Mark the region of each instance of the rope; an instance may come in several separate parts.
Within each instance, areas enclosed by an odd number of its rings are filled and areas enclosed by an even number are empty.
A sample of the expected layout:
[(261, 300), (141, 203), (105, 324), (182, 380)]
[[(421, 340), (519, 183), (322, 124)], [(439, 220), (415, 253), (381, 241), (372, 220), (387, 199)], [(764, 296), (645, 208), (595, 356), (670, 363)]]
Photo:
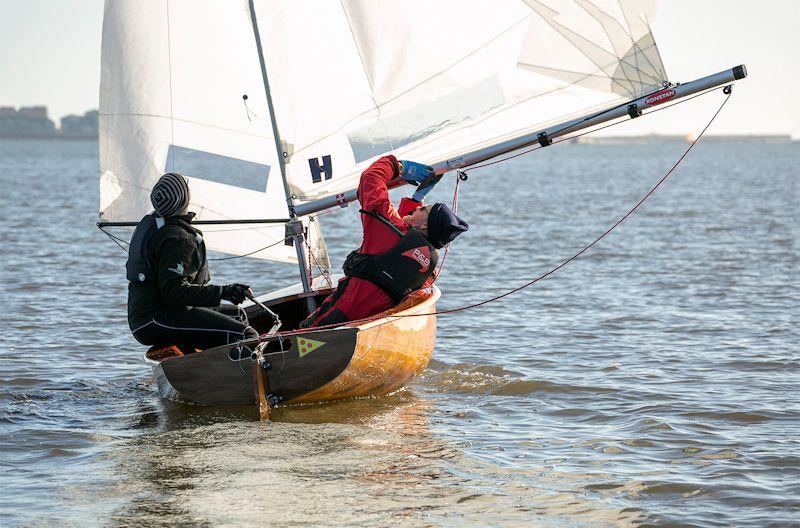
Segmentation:
[[(451, 208), (456, 215), (458, 211), (459, 186), (462, 179), (459, 174), (456, 179), (456, 183), (453, 196)], [(440, 264), (434, 275), (433, 282), (434, 284), (438, 278), (443, 271), (445, 262), (450, 249), (450, 241), (445, 247), (445, 250)]]
[(728, 94), (710, 120), (685, 151), (669, 170), (634, 206), (610, 227), (579, 251), (550, 270), (520, 286), (504, 293), (477, 303), (443, 311), (437, 311), (436, 315), (453, 313), (481, 306), (501, 299), (530, 286), (556, 272), (586, 252), (604, 238), (629, 217), (669, 178), (701, 138), (717, 117), (730, 98), (730, 94)]
[[(551, 275), (582, 255), (610, 233), (637, 210), (671, 176), (680, 164), (699, 141), (717, 117), (730, 98), (731, 93), (727, 93), (726, 97), (706, 125), (664, 176), (626, 213), (610, 227), (579, 251), (548, 271), (517, 287), (501, 294), (475, 303), (455, 308), (422, 314), (384, 315), (378, 315), (347, 322), (348, 327), (380, 319), (394, 319), (435, 315), (446, 315), (479, 307), (502, 299), (528, 287)], [(342, 326), (342, 324), (332, 324), (280, 332), (280, 336), (288, 336)], [(716, 88), (697, 95), (699, 96), (717, 89)], [(517, 155), (505, 159), (509, 159)]]
[(222, 261), (235, 259), (249, 256), (254, 254), (265, 250), (283, 243), (287, 240), (293, 237), (287, 237), (271, 244), (246, 254), (230, 256), (229, 257), (207, 258), (207, 260), (212, 261)]
[[(345, 323), (348, 327), (382, 319), (394, 319), (435, 315), (447, 315), (479, 307), (502, 299), (529, 287), (556, 272), (586, 252), (609, 234), (636, 211), (674, 172), (680, 164), (699, 141), (720, 113), (730, 98), (731, 92), (725, 87), (715, 87), (669, 105), (663, 106), (642, 115), (648, 115), (671, 107), (720, 89), (725, 90), (726, 97), (706, 125), (664, 176), (626, 213), (610, 227), (579, 251), (548, 271), (517, 287), (485, 300), (455, 308), (422, 314), (383, 315), (379, 314)], [(339, 323), (279, 332), (252, 339), (243, 340), (237, 343), (241, 345), (259, 343), (289, 336), (343, 326)], [(469, 170), (481, 168), (509, 160), (542, 148), (540, 145), (528, 150), (486, 163), (469, 166)], [(552, 142), (553, 144), (563, 142), (625, 122), (627, 118), (621, 118), (621, 120)], [(226, 260), (247, 256), (272, 247), (285, 241), (279, 241), (245, 255), (208, 260)], [(456, 183), (453, 200), (453, 211), (457, 211), (459, 178)], [(126, 249), (118, 241), (127, 242), (101, 229), (124, 250)], [(441, 273), (449, 250), (448, 244), (436, 277)], [(467, 170), (461, 170), (465, 175)]]

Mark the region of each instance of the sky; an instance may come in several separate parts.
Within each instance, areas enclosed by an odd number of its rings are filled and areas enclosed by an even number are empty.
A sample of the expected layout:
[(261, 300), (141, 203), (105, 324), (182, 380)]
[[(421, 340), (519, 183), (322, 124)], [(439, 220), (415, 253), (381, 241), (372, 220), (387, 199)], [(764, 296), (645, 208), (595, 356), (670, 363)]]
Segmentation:
[[(800, 78), (800, 0), (662, 0), (652, 28), (670, 79), (674, 82), (685, 82), (741, 64), (746, 64), (749, 77), (736, 85), (734, 96), (715, 123), (713, 134), (790, 134), (800, 138), (800, 98), (797, 94)], [(0, 106), (47, 105), (50, 117), (55, 121), (68, 114), (79, 114), (98, 107), (98, 96), (103, 0), (0, 0)], [(717, 105), (708, 95), (652, 118), (638, 120), (625, 127), (614, 127), (614, 134), (692, 134), (705, 124)]]

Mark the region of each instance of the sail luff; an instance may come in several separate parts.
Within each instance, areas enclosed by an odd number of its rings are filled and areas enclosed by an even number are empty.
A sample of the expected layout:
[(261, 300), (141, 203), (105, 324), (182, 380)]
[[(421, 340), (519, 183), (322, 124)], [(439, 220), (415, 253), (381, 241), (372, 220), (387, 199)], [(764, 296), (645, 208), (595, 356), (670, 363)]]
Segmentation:
[[(434, 161), (431, 165), (437, 174), (440, 174), (479, 163), (504, 154), (535, 144), (543, 137), (550, 140), (601, 124), (628, 115), (628, 106), (635, 104), (640, 111), (649, 108), (739, 80), (747, 76), (745, 65), (741, 65), (708, 76), (661, 90), (613, 107), (580, 117), (488, 146), (484, 147), (444, 160)], [(294, 210), (298, 216), (307, 215), (338, 206), (342, 207), (357, 199), (355, 188), (342, 193), (302, 204), (295, 205)], [(398, 181), (395, 186), (404, 185)]]

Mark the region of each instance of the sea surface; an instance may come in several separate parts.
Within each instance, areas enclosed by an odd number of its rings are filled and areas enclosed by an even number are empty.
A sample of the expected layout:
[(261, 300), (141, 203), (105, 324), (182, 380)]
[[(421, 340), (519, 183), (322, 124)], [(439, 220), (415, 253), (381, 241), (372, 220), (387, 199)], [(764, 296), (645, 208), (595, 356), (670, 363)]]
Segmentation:
[[(94, 226), (97, 216), (98, 143), (92, 141), (6, 141), (0, 143), (0, 526), (545, 526), (800, 526), (800, 291), (798, 284), (800, 197), (800, 143), (774, 144), (751, 141), (702, 141), (642, 208), (585, 255), (540, 282), (498, 302), (439, 318), (435, 360), (411, 386), (391, 397), (275, 410), (273, 423), (258, 423), (254, 409), (188, 406), (159, 399), (138, 345), (126, 326), (125, 253)], [(468, 305), (512, 289), (555, 267), (613, 224), (656, 183), (688, 146), (683, 141), (650, 141), (627, 144), (561, 144), (471, 173), (460, 187), (459, 211), (472, 228), (454, 243), (440, 281), (442, 310)], [(295, 267), (241, 259), (212, 262), (215, 282), (248, 281), (259, 294), (297, 282)], [(355, 207), (322, 217), (333, 263), (338, 267), (360, 237)], [(451, 201), (455, 179), (448, 175), (430, 198)]]

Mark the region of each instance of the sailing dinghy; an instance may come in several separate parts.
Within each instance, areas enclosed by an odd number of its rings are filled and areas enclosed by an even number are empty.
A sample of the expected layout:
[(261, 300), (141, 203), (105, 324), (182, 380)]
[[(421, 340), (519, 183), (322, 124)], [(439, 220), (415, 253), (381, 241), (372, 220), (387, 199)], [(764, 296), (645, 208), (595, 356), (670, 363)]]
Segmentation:
[(179, 172), (189, 178), (195, 222), (203, 227), (207, 248), (231, 255), (299, 264), (300, 284), (260, 296), (246, 308), (252, 325), (262, 334), (259, 343), (239, 343), (186, 355), (170, 349), (147, 352), (162, 396), (202, 404), (259, 404), (263, 412), (276, 403), (308, 403), (392, 393), (425, 369), (435, 346), (437, 287), (413, 293), (394, 309), (371, 319), (337, 327), (296, 331), (297, 325), (334, 287), (319, 214), (352, 203), (361, 172), (373, 161), (386, 153), (432, 165), (439, 175), (535, 144), (547, 146), (555, 139), (614, 120), (638, 117), (646, 109), (739, 80), (747, 75), (743, 65), (684, 84), (670, 83), (650, 28), (656, 2), (631, 0), (502, 0), (483, 2), (405, 0), (401, 2), (270, 0), (106, 0), (104, 15), (100, 99), (100, 227), (131, 226), (150, 211), (149, 191), (162, 172)]

